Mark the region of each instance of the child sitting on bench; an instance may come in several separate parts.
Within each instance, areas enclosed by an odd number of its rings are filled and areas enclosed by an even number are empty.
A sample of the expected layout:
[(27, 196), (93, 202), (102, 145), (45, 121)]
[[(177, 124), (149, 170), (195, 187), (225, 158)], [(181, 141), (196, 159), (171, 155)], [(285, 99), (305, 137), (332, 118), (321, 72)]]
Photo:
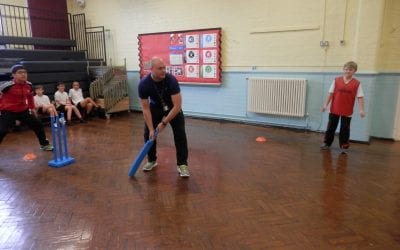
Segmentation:
[(75, 114), (79, 119), (81, 123), (86, 123), (86, 122), (82, 117), (80, 112), (76, 106), (72, 105), (70, 99), (68, 95), (65, 91), (65, 84), (61, 82), (59, 82), (57, 87), (58, 91), (56, 91), (54, 97), (56, 104), (57, 110), (60, 112), (66, 112), (67, 122), (68, 125), (72, 125), (71, 121), (72, 115), (72, 110)]
[(69, 91), (69, 97), (71, 98), (72, 102), (77, 108), (81, 110), (85, 110), (87, 115), (91, 114), (93, 107), (98, 108), (98, 105), (89, 97), (84, 98), (83, 95), (79, 82), (75, 81), (72, 83), (72, 87)]
[(35, 107), (37, 114), (48, 114), (51, 116), (55, 117), (57, 114), (56, 108), (54, 106), (50, 101), (49, 97), (48, 96), (43, 94), (44, 90), (43, 86), (42, 85), (38, 85), (36, 86), (35, 87), (35, 94), (34, 99)]

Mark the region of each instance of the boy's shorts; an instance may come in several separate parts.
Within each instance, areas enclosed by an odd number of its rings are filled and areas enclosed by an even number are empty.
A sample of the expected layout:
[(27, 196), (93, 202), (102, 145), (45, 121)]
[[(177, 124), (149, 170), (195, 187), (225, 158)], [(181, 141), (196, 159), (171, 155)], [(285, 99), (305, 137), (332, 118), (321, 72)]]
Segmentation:
[(80, 102), (76, 104), (76, 107), (79, 109), (83, 109), (83, 107), (82, 107)]
[(43, 115), (41, 114), (45, 114), (44, 113), (43, 107), (39, 107), (37, 110), (37, 113)]
[(63, 104), (60, 105), (55, 109), (60, 112), (64, 112), (65, 110), (65, 105), (61, 105)]

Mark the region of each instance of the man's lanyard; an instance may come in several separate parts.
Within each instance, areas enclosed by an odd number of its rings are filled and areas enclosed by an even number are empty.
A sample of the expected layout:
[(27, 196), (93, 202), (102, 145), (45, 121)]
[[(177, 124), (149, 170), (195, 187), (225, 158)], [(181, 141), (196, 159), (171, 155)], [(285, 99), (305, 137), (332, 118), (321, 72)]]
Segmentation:
[(159, 89), (154, 81), (153, 80), (153, 85), (156, 91), (158, 96), (159, 96), (161, 103), (163, 107), (163, 111), (166, 112), (170, 109), (169, 108), (165, 101), (164, 100), (163, 96), (164, 96), (165, 87), (166, 87), (165, 79), (163, 79), (162, 83), (161, 81), (162, 87), (163, 88)]

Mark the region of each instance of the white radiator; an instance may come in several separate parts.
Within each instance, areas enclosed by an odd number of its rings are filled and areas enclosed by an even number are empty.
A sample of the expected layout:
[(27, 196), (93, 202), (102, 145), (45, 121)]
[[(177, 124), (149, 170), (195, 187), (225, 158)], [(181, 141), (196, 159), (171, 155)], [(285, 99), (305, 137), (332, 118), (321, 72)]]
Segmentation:
[(258, 113), (296, 117), (304, 117), (305, 113), (306, 93), (306, 79), (283, 79), (261, 78), (248, 78), (248, 111)]

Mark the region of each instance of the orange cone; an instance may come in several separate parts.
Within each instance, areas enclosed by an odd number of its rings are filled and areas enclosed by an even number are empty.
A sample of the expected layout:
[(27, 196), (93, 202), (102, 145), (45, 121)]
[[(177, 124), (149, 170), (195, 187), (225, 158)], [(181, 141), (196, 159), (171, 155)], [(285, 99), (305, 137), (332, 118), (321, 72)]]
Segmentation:
[(257, 142), (262, 143), (266, 142), (266, 138), (261, 136), (259, 137), (257, 137), (256, 140)]
[(36, 159), (38, 157), (33, 153), (30, 153), (26, 154), (23, 158), (24, 161), (32, 161)]

